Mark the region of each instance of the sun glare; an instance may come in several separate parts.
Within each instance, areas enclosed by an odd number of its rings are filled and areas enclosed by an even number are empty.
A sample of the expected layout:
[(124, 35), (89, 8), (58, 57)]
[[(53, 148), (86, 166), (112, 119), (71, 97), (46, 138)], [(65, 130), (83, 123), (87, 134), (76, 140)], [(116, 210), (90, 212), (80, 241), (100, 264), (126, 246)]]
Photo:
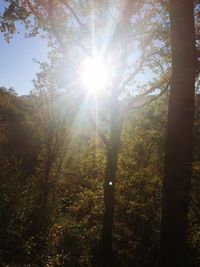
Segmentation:
[(101, 57), (96, 55), (96, 56), (86, 58), (82, 63), (81, 66), (81, 79), (86, 90), (91, 94), (96, 94), (94, 95), (101, 94), (103, 90), (104, 91), (109, 84), (110, 77), (109, 76), (109, 70), (107, 65)]

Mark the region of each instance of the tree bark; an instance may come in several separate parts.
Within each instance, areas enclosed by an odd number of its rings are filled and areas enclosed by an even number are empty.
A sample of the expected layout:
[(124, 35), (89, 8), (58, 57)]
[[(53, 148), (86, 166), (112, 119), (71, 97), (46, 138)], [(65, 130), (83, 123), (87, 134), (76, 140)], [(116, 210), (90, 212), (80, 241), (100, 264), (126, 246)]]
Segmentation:
[(167, 137), (166, 143), (165, 170), (163, 181), (162, 201), (161, 226), (160, 257), (159, 266), (165, 267), (177, 267), (188, 266), (186, 262), (187, 234), (187, 217), (189, 197), (189, 187), (191, 175), (192, 155), (192, 131), (193, 125), (194, 103), (195, 74), (196, 62), (195, 34), (194, 17), (194, 9), (192, 0), (171, 0), (170, 3), (171, 42), (172, 66), (171, 85), (168, 112)]
[(107, 149), (107, 161), (105, 173), (104, 188), (104, 205), (105, 209), (104, 210), (103, 225), (101, 241), (102, 249), (102, 266), (106, 267), (110, 267), (115, 266), (115, 260), (113, 255), (112, 244), (112, 240), (113, 220), (114, 216), (115, 196), (115, 188), (118, 157), (119, 148), (120, 142), (120, 125), (119, 110), (119, 106), (118, 95), (113, 94), (110, 101), (112, 101), (111, 106), (111, 130), (110, 145)]

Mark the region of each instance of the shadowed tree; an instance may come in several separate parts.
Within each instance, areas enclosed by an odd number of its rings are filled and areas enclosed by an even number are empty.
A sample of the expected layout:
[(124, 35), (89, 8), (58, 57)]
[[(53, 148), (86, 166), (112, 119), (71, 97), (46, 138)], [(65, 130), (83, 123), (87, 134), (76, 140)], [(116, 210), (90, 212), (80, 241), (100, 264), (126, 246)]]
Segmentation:
[(189, 0), (170, 0), (171, 44), (172, 65), (171, 84), (168, 113), (167, 136), (166, 144), (165, 171), (163, 180), (162, 203), (161, 239), (160, 266), (164, 267), (175, 266), (189, 266), (186, 262), (187, 230), (187, 216), (189, 196), (189, 188), (191, 175), (192, 153), (192, 130), (193, 124), (194, 102), (195, 75), (196, 61), (195, 36), (194, 18), (193, 1)]

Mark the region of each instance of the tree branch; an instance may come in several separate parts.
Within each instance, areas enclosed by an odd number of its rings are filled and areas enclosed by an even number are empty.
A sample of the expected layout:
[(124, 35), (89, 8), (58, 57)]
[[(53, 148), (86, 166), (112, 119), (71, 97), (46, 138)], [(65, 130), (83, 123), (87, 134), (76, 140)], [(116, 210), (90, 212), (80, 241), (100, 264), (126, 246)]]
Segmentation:
[(79, 25), (81, 27), (88, 33), (89, 33), (89, 31), (87, 27), (83, 24), (74, 10), (69, 4), (68, 1), (62, 0), (61, 1), (61, 2), (72, 14), (76, 21)]
[(102, 131), (97, 125), (97, 124), (94, 119), (90, 114), (89, 117), (95, 129), (98, 136), (102, 142), (103, 142), (107, 149), (110, 147), (110, 142), (103, 132)]
[(159, 94), (154, 97), (150, 98), (149, 100), (142, 104), (137, 106), (134, 106), (131, 108), (135, 109), (139, 109), (151, 103), (157, 99), (167, 91), (169, 87), (170, 83), (170, 82), (169, 80), (165, 87)]

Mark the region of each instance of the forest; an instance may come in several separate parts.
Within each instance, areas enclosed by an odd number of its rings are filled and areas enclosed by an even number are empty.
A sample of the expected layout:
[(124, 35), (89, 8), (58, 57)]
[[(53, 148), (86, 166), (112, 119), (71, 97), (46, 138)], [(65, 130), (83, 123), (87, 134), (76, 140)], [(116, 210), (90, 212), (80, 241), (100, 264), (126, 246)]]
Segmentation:
[(74, 0), (1, 0), (0, 19), (1, 38), (10, 44), (18, 31), (19, 23), (25, 28), (25, 38), (40, 37), (48, 42), (48, 58), (46, 62), (34, 61), (40, 66), (33, 81), (33, 88), (28, 95), (20, 95), (14, 88), (1, 85), (0, 90), (0, 267), (194, 267), (200, 266), (200, 82), (200, 0)]

